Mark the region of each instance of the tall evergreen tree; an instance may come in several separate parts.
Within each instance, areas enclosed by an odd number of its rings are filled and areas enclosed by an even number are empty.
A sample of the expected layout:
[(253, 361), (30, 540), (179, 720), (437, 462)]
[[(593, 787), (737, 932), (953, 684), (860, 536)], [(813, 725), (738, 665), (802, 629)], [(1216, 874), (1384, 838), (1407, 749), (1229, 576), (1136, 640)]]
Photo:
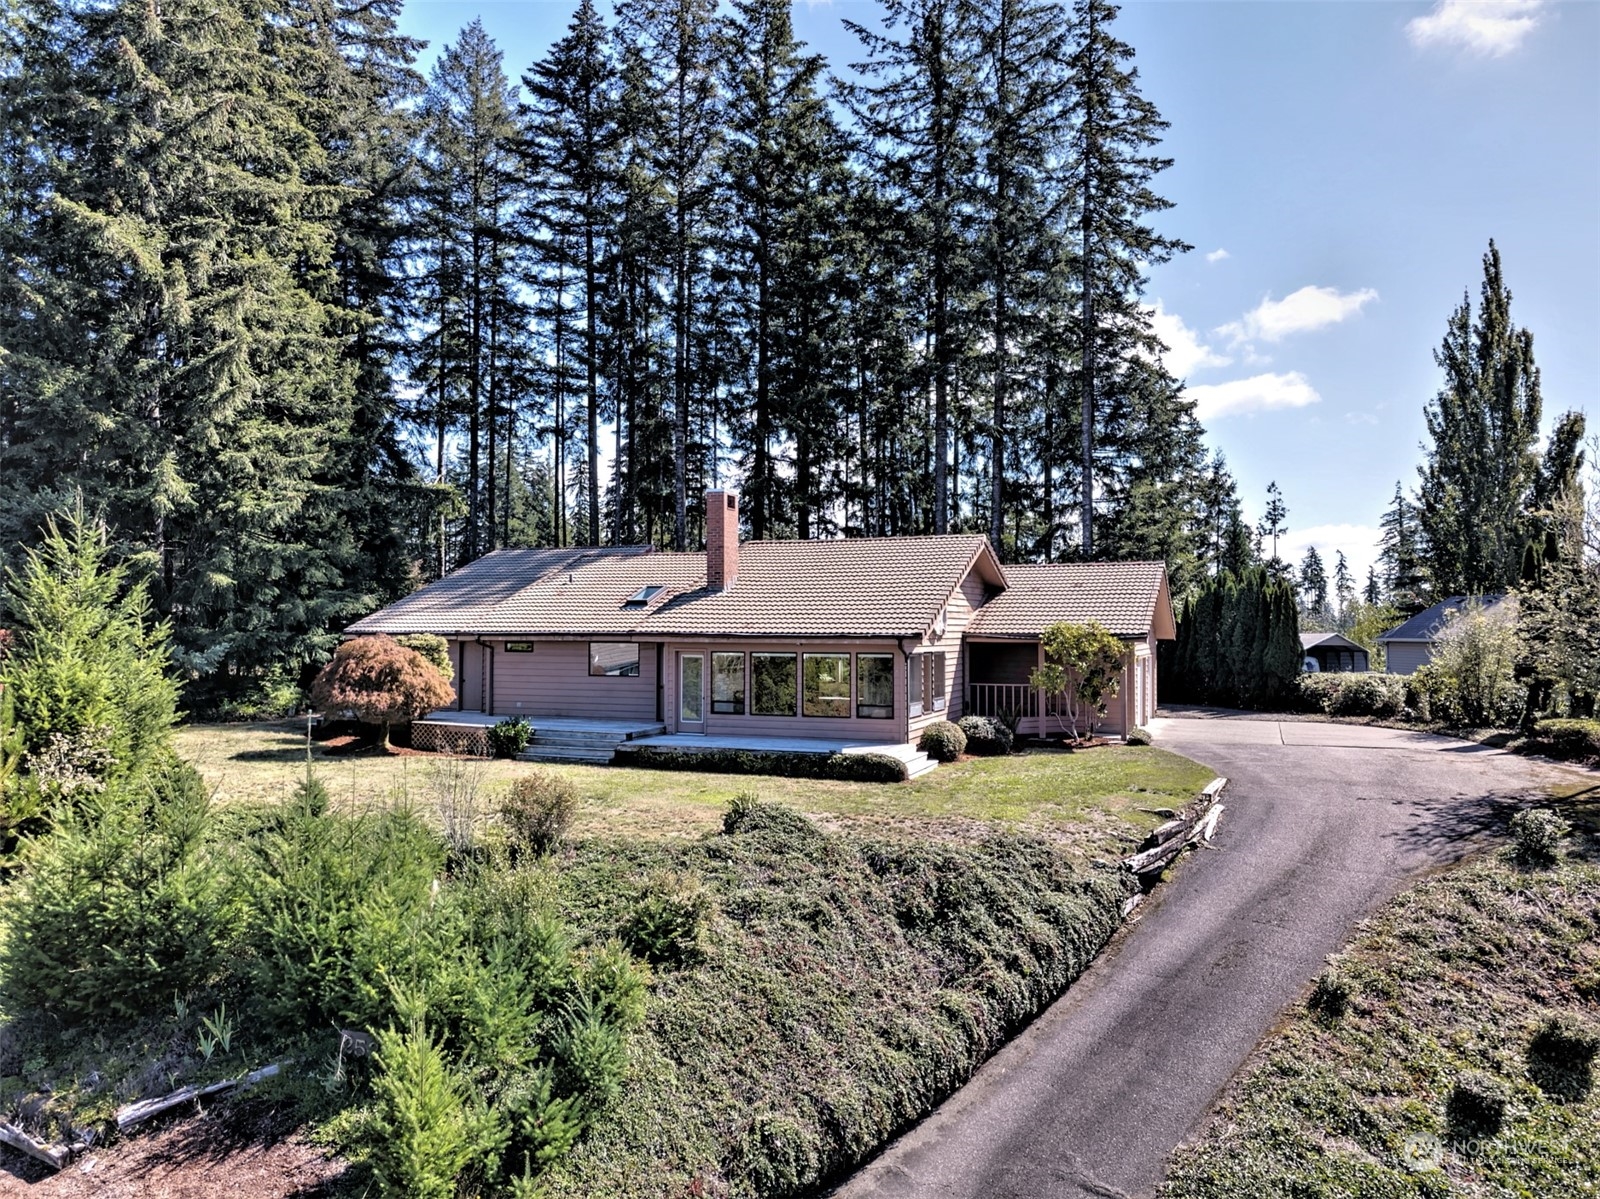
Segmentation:
[(1421, 534), (1416, 508), (1404, 493), (1402, 485), (1397, 482), (1391, 505), (1380, 519), (1379, 563), (1388, 601), (1403, 612), (1416, 612), (1427, 606), (1428, 585), (1420, 543)]
[[(569, 355), (581, 367), (583, 478), (594, 479), (599, 474), (603, 329), (608, 263), (616, 239), (620, 81), (609, 34), (593, 0), (581, 0), (565, 34), (522, 79), (531, 96), (525, 122), (524, 156), (537, 183), (527, 221), (530, 239), (539, 239), (539, 283), (547, 299), (548, 356), (555, 363), (550, 391), (556, 406), (552, 430), (557, 446), (554, 472), (562, 540), (565, 544), (567, 437), (566, 387)], [(588, 544), (600, 542), (599, 490), (586, 486), (584, 500)], [(581, 329), (568, 336), (568, 321), (581, 321)]]
[(1095, 556), (1093, 525), (1096, 490), (1096, 435), (1104, 382), (1139, 350), (1150, 352), (1159, 346), (1150, 331), (1148, 309), (1141, 303), (1146, 269), (1190, 248), (1180, 240), (1158, 233), (1148, 221), (1171, 204), (1152, 190), (1153, 179), (1173, 161), (1155, 152), (1167, 124), (1139, 90), (1133, 49), (1111, 32), (1119, 8), (1108, 0), (1074, 0), (1071, 19), (1071, 110), (1075, 141), (1068, 167), (1080, 240), (1079, 394), (1081, 429), (1080, 480), (1081, 553)]
[(965, 311), (974, 254), (971, 197), (977, 162), (977, 31), (972, 0), (885, 0), (882, 33), (846, 19), (845, 25), (861, 40), (867, 58), (855, 68), (871, 81), (846, 93), (861, 131), (866, 159), (898, 195), (915, 259), (914, 287), (927, 298), (923, 339), (932, 388), (932, 532), (948, 531), (952, 512), (950, 479), (955, 417), (952, 394), (967, 335)]
[(1444, 385), (1424, 411), (1430, 441), (1421, 473), (1419, 517), (1426, 559), (1433, 582), (1442, 594), (1485, 594), (1512, 586), (1520, 575), (1524, 537), (1524, 504), (1539, 468), (1536, 447), (1542, 407), (1539, 372), (1534, 362), (1532, 334), (1514, 326), (1499, 250), (1492, 241), (1483, 260), (1483, 277), (1477, 314), (1467, 296), (1451, 315), (1435, 359), (1445, 376)]
[(1305, 608), (1311, 613), (1318, 616), (1325, 614), (1328, 606), (1328, 578), (1322, 556), (1315, 546), (1309, 546), (1299, 570), (1299, 588)]
[(1354, 580), (1349, 568), (1348, 562), (1343, 550), (1337, 550), (1335, 566), (1333, 574), (1333, 589), (1337, 604), (1339, 614), (1342, 618), (1356, 597), (1356, 591)]
[(1271, 555), (1267, 565), (1276, 573), (1283, 573), (1286, 568), (1278, 552), (1278, 540), (1289, 531), (1286, 523), (1289, 511), (1283, 499), (1281, 490), (1275, 480), (1269, 483), (1266, 508), (1263, 516), (1256, 529), (1263, 540), (1271, 538)]

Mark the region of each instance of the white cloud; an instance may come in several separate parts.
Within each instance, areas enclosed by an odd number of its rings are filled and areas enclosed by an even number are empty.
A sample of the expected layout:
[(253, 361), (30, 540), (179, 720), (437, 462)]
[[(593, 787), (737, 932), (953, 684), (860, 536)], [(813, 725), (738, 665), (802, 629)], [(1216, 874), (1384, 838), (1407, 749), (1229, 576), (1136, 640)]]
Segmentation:
[(1338, 551), (1343, 551), (1359, 597), (1366, 582), (1368, 568), (1376, 562), (1381, 531), (1371, 526), (1351, 524), (1326, 524), (1299, 529), (1294, 527), (1291, 509), (1290, 532), (1279, 540), (1279, 555), (1297, 569), (1308, 547), (1316, 545), (1328, 575), (1330, 598), (1333, 592), (1333, 574)]
[(1230, 256), (1229, 252), (1224, 248), (1219, 248), (1207, 253), (1204, 256), (1206, 262), (1212, 264), (1220, 262), (1229, 258)]
[(1540, 22), (1543, 0), (1438, 0), (1431, 12), (1407, 22), (1406, 31), (1411, 41), (1419, 47), (1452, 46), (1489, 57), (1500, 57), (1515, 51)]
[(1188, 327), (1179, 314), (1167, 312), (1158, 298), (1151, 312), (1150, 321), (1152, 330), (1166, 347), (1162, 357), (1164, 365), (1175, 376), (1181, 379), (1201, 369), (1228, 365), (1231, 360), (1201, 342), (1196, 331)]
[(1273, 300), (1270, 295), (1238, 321), (1222, 325), (1215, 331), (1237, 342), (1251, 340), (1278, 341), (1289, 335), (1316, 330), (1342, 321), (1356, 314), (1368, 303), (1378, 298), (1378, 293), (1370, 288), (1342, 294), (1336, 288), (1307, 285), (1280, 300)]
[(1204, 423), (1218, 417), (1274, 410), (1302, 408), (1319, 402), (1321, 398), (1304, 375), (1296, 370), (1282, 373), (1266, 373), (1224, 383), (1190, 386), (1185, 393), (1195, 400), (1197, 415)]

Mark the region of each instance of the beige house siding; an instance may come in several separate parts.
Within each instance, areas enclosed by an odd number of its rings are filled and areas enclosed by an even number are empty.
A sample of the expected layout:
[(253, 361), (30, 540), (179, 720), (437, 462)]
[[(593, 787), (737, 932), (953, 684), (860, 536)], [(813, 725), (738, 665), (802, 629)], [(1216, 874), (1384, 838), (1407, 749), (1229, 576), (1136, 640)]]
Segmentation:
[(1385, 643), (1385, 669), (1387, 673), (1401, 675), (1411, 675), (1420, 667), (1429, 663), (1432, 657), (1431, 643), (1425, 642), (1412, 642), (1392, 641)]
[[(962, 714), (967, 675), (965, 634), (973, 615), (985, 599), (983, 579), (974, 571), (968, 574), (951, 596), (944, 609), (945, 627), (943, 635), (935, 637), (931, 631), (912, 652), (943, 653), (945, 657), (945, 709), (927, 710), (916, 716), (908, 716), (906, 740), (915, 743), (927, 726), (939, 720), (958, 721)], [(905, 680), (902, 676), (900, 702), (906, 704), (909, 713), (909, 697), (905, 693)]]
[[(504, 641), (491, 642), (492, 714), (506, 716), (523, 715), (651, 722), (656, 719), (657, 642), (639, 642), (639, 675), (615, 677), (589, 675), (589, 640), (530, 639), (535, 646), (534, 652), (506, 653)], [(596, 637), (601, 641), (618, 639)]]
[[(709, 735), (842, 739), (902, 743), (906, 740), (905, 661), (896, 639), (821, 640), (811, 641), (768, 639), (709, 639), (701, 640), (673, 640), (665, 643), (663, 674), (665, 684), (663, 718), (669, 732), (704, 732)], [(760, 652), (793, 653), (799, 658), (807, 653), (847, 653), (852, 655), (851, 670), (852, 697), (849, 717), (804, 716), (799, 712), (803, 699), (803, 662), (797, 660), (796, 714), (792, 716), (758, 716), (750, 714), (750, 664), (746, 661), (746, 713), (742, 715), (712, 713), (707, 682), (704, 730), (680, 727), (678, 664), (680, 652), (707, 654), (706, 678), (710, 680), (710, 654), (721, 652), (755, 653)], [(856, 717), (856, 668), (854, 654), (888, 654), (894, 662), (894, 714), (889, 720)]]

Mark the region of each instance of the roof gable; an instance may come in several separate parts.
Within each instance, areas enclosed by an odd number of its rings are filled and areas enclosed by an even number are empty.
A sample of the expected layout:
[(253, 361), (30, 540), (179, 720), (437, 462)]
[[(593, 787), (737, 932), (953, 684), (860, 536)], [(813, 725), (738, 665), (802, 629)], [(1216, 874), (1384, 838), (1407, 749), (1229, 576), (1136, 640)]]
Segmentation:
[(1336, 633), (1312, 633), (1300, 633), (1302, 648), (1308, 650), (1313, 648), (1326, 647), (1354, 650), (1366, 652), (1364, 647), (1344, 636)]
[(1084, 623), (1093, 620), (1117, 636), (1127, 638), (1144, 637), (1154, 632), (1158, 639), (1169, 639), (1176, 635), (1164, 562), (1098, 562), (1055, 564), (1013, 564), (1004, 568), (1009, 587), (980, 608), (967, 628), (973, 635), (989, 637), (1038, 637), (1045, 627), (1058, 622)]
[(1393, 641), (1433, 642), (1451, 615), (1462, 610), (1475, 601), (1481, 604), (1485, 612), (1492, 612), (1500, 608), (1510, 597), (1505, 594), (1493, 594), (1479, 597), (1453, 596), (1440, 601), (1379, 636), (1377, 640), (1380, 644)]

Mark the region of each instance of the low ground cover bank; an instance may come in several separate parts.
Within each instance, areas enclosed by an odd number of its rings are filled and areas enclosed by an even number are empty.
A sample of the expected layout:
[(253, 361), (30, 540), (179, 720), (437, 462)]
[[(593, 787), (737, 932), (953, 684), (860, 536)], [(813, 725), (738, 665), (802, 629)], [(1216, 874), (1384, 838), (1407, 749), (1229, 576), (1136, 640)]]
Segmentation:
[(572, 848), (557, 875), (565, 918), (595, 936), (627, 922), (662, 889), (705, 907), (706, 925), (683, 964), (659, 966), (644, 1030), (633, 1045), (623, 1104), (617, 1106), (549, 1180), (553, 1194), (567, 1196), (797, 1196), (866, 1158), (893, 1133), (964, 1082), (978, 1063), (1079, 976), (1117, 927), (1125, 883), (1112, 870), (1077, 870), (1059, 850), (1031, 837), (996, 837), (978, 842), (882, 840), (826, 833), (787, 808), (748, 802), (735, 805), (722, 832), (695, 842), (591, 841)]
[(1434, 877), (1396, 899), (1322, 975), (1305, 1008), (1268, 1041), (1225, 1096), (1216, 1120), (1197, 1143), (1179, 1152), (1162, 1193), (1164, 1199), (1356, 1195), (1391, 1198), (1587, 1195), (1600, 1183), (1596, 1136), (1600, 1105), (1591, 1071), (1600, 1040), (1600, 870), (1592, 836), (1581, 832), (1563, 840), (1567, 857), (1533, 868), (1512, 846)]

